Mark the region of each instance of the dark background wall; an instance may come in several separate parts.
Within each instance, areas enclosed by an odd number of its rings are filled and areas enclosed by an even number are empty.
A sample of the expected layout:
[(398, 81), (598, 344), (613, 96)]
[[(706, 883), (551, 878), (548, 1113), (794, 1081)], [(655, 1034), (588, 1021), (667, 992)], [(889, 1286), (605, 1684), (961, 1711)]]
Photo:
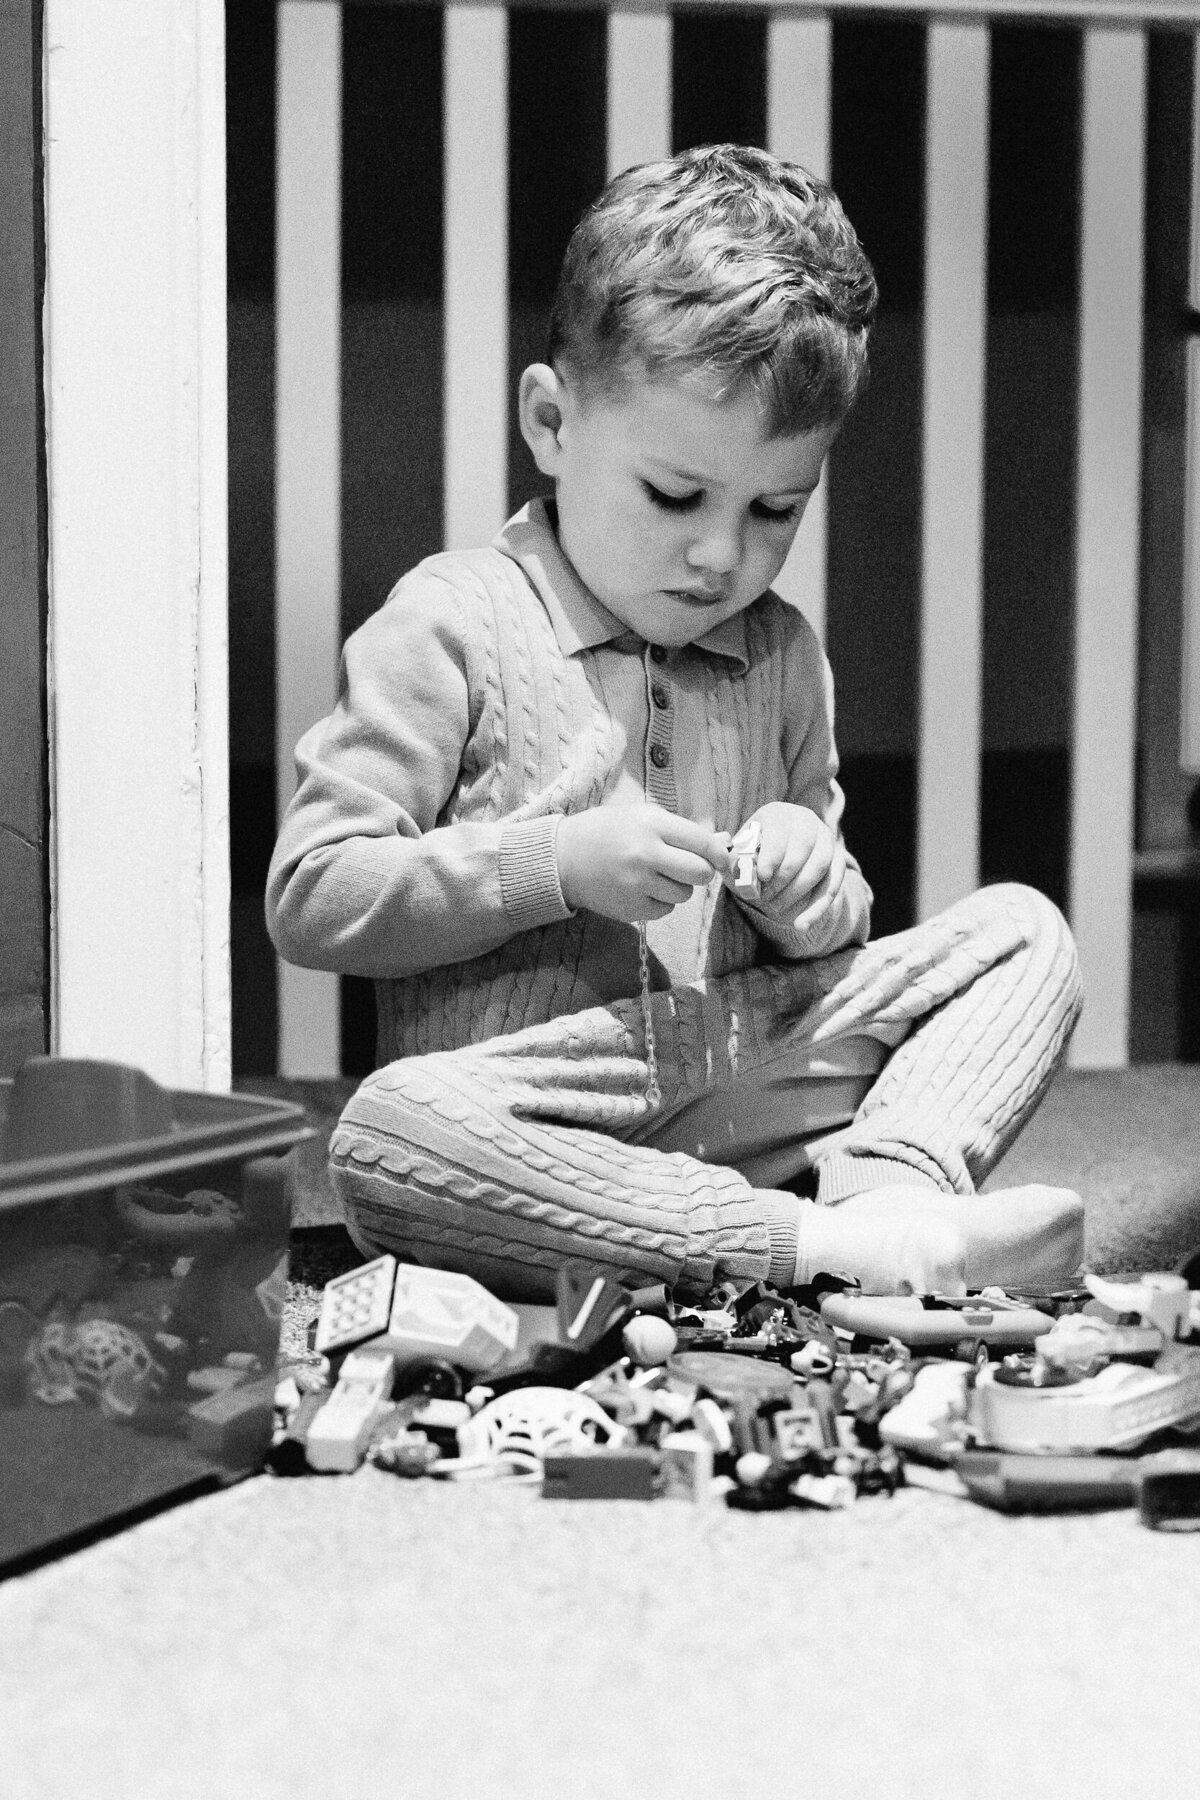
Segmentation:
[[(986, 878), (1024, 878), (1065, 902), (1071, 698), (1081, 35), (1073, 28), (1002, 26), (992, 32), (981, 866)], [(834, 22), (832, 176), (877, 270), (882, 298), (868, 393), (831, 455), (828, 641), (837, 681), (848, 835), (877, 892), (876, 931), (899, 929), (913, 918), (916, 710), (919, 615), (925, 28), (919, 21), (872, 17)], [(411, 563), (441, 547), (441, 12), (435, 7), (354, 3), (343, 14), (343, 628), (353, 629)], [(273, 1), (241, 0), (227, 7), (229, 90), (231, 690), (234, 862), (234, 1067), (239, 1074), (271, 1071), (275, 1040), (273, 963), (261, 921), (262, 884), (274, 830), (272, 570)], [(1147, 246), (1147, 467), (1143, 615), (1143, 797), (1170, 789), (1154, 830), (1175, 829), (1187, 797), (1161, 719), (1176, 699), (1183, 426), (1182, 383), (1189, 194), (1192, 46), (1187, 34), (1151, 34)], [(600, 11), (519, 9), (510, 14), (510, 223), (511, 376), (541, 351), (556, 268), (574, 219), (604, 180), (605, 20)], [(756, 17), (683, 13), (675, 17), (672, 130), (676, 149), (707, 140), (765, 141), (765, 20)], [(1187, 897), (1142, 887), (1135, 939), (1134, 1056), (1197, 1054), (1185, 1004)], [(343, 983), (343, 1055), (347, 1073), (369, 1068), (374, 1044), (370, 987)], [(508, 491), (514, 508), (540, 486), (513, 428)]]
[(49, 1001), (49, 906), (45, 666), (46, 564), (44, 443), (39, 323), (43, 285), (41, 190), (41, 8), (30, 0), (0, 0), (0, 912), (0, 1076), (10, 1075), (27, 1056), (47, 1049)]

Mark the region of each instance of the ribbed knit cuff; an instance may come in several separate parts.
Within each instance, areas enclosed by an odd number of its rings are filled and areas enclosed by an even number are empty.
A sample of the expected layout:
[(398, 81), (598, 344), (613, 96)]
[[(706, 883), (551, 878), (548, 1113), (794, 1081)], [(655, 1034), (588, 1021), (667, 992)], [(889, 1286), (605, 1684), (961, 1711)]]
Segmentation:
[(755, 1191), (768, 1232), (771, 1259), (767, 1279), (775, 1287), (793, 1286), (798, 1250), (800, 1208), (804, 1203), (795, 1195), (780, 1190), (763, 1189)]
[(571, 917), (571, 911), (563, 897), (558, 872), (556, 841), (561, 814), (550, 815), (511, 823), (504, 827), (500, 840), (499, 867), (501, 898), (506, 913), (519, 929), (530, 929)]
[(921, 1186), (944, 1192), (942, 1186), (928, 1174), (909, 1163), (889, 1158), (834, 1150), (817, 1164), (818, 1183), (817, 1204), (832, 1205), (853, 1195), (887, 1186)]

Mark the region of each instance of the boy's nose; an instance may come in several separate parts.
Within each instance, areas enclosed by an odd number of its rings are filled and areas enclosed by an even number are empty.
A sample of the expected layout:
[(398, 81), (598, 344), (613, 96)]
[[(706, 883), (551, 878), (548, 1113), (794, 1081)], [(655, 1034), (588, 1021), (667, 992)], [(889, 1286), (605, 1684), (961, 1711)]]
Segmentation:
[(722, 575), (732, 572), (738, 565), (741, 555), (740, 535), (734, 528), (718, 528), (709, 531), (694, 541), (688, 553), (688, 561), (694, 568)]

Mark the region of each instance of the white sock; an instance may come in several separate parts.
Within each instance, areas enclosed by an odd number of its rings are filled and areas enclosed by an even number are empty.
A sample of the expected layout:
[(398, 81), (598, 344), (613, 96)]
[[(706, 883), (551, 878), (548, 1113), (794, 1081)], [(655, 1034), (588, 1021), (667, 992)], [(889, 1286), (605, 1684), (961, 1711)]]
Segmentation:
[(962, 1197), (920, 1185), (896, 1185), (861, 1192), (828, 1207), (811, 1202), (801, 1206), (795, 1281), (803, 1286), (821, 1272), (846, 1274), (857, 1280), (865, 1293), (960, 1293), (993, 1285), (1033, 1292), (1049, 1292), (1073, 1279), (1083, 1255), (1084, 1212), (1081, 1199), (1068, 1190), (1034, 1185)]

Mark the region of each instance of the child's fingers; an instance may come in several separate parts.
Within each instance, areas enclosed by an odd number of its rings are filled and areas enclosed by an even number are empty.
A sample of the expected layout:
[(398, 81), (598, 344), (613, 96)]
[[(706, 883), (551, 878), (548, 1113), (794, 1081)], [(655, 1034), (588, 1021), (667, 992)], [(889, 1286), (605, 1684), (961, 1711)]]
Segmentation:
[(832, 865), (836, 842), (829, 833), (821, 833), (807, 849), (802, 844), (795, 855), (785, 857), (773, 878), (764, 868), (760, 857), (760, 879), (763, 884), (764, 897), (774, 903), (800, 904), (805, 897), (822, 882)]
[(713, 867), (710, 861), (702, 855), (665, 845), (657, 862), (657, 874), (663, 881), (680, 887), (679, 898), (685, 898), (694, 887), (705, 885), (712, 879)]
[(708, 880), (714, 870), (724, 874), (729, 867), (729, 834), (716, 832), (679, 815), (662, 811), (658, 816), (658, 824), (662, 842), (673, 849), (689, 853), (705, 863), (704, 873), (694, 879), (693, 885)]
[(793, 929), (805, 933), (821, 924), (834, 906), (838, 903), (844, 886), (845, 872), (845, 854), (833, 865), (816, 893), (809, 896), (808, 902), (792, 921)]
[(824, 884), (821, 893), (797, 914), (791, 922), (794, 930), (803, 933), (815, 928), (823, 921), (835, 903), (841, 891), (840, 883), (837, 888)]

